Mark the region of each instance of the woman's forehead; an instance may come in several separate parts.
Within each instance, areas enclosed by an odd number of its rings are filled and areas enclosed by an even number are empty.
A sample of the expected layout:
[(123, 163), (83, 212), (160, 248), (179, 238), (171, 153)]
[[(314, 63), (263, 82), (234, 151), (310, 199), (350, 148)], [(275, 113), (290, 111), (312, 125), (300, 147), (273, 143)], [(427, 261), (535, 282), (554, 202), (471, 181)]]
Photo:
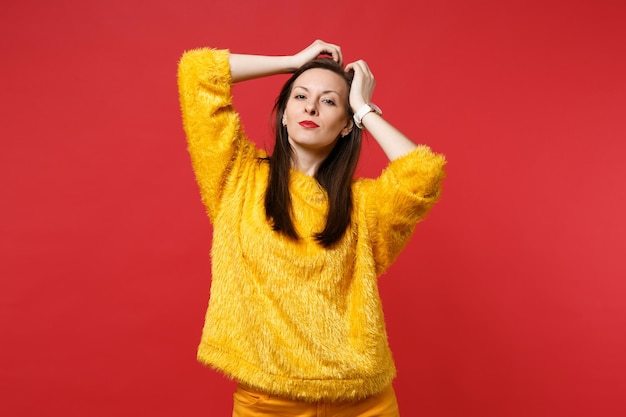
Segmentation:
[(347, 85), (345, 79), (337, 73), (326, 69), (318, 68), (312, 68), (303, 73), (294, 81), (293, 88), (302, 88), (308, 90), (314, 90), (324, 92), (331, 91), (341, 95), (347, 93)]

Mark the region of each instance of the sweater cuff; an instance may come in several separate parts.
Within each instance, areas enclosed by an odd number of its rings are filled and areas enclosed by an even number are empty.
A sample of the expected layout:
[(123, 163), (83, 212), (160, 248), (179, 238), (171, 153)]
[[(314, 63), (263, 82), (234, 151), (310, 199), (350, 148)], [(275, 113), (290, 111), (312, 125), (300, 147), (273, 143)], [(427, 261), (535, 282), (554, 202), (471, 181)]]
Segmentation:
[(219, 85), (232, 85), (233, 82), (230, 70), (229, 56), (230, 52), (226, 49), (199, 48), (185, 52), (179, 64), (180, 68), (179, 72), (183, 73), (187, 72), (192, 73), (196, 73), (196, 78), (200, 80), (204, 83)]
[(441, 183), (445, 176), (444, 167), (446, 163), (445, 157), (441, 154), (434, 153), (427, 145), (419, 145), (416, 149), (392, 161), (382, 174), (383, 176), (388, 175), (393, 178), (395, 183), (410, 193), (422, 198), (431, 199), (437, 199), (440, 191)]

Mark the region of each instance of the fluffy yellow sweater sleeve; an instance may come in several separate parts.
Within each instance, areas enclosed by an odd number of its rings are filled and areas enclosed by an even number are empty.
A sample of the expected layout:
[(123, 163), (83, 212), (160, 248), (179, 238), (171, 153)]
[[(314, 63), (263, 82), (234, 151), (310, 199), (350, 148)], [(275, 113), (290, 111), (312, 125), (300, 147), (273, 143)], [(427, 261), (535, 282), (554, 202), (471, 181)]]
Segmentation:
[(237, 114), (232, 105), (227, 51), (200, 49), (185, 53), (180, 62), (178, 79), (183, 120), (192, 162), (203, 200), (213, 225), (211, 293), (197, 358), (232, 378), (265, 392), (306, 401), (354, 399), (377, 393), (387, 387), (395, 376), (395, 368), (388, 343), (376, 278), (391, 264), (410, 237), (414, 227), (438, 198), (445, 160), (424, 146), (391, 163), (379, 178), (354, 181), (354, 209), (351, 225), (342, 239), (329, 250), (321, 247), (312, 236), (323, 228), (328, 207), (325, 192), (314, 179), (294, 170), (289, 175), (295, 226), (302, 239), (293, 240), (274, 232), (267, 221), (263, 204), (269, 169), (261, 153), (243, 134)]

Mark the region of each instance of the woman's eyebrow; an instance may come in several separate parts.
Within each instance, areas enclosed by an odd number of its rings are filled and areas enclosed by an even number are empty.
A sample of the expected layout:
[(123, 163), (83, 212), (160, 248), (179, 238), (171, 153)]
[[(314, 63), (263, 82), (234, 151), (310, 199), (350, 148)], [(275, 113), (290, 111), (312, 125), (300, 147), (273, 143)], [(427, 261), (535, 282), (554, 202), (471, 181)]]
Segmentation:
[[(340, 95), (337, 91), (333, 90), (326, 90), (322, 92), (322, 94), (333, 93)], [(295, 86), (292, 88), (299, 88), (304, 90), (308, 92), (310, 90), (306, 87), (302, 86)]]

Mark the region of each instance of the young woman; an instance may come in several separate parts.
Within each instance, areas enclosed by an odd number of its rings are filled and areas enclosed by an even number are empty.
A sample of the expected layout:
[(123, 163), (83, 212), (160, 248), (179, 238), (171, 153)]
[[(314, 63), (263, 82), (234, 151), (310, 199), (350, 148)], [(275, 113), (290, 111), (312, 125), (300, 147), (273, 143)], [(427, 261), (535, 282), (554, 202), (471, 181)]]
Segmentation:
[[(185, 52), (179, 64), (179, 90), (185, 130), (194, 169), (204, 203), (213, 227), (211, 296), (197, 358), (239, 382), (232, 416), (307, 416), (328, 415), (357, 416), (398, 416), (398, 408), (391, 384), (396, 371), (387, 340), (377, 281), (408, 241), (417, 222), (424, 217), (439, 196), (445, 159), (423, 145), (416, 145), (384, 119), (371, 100), (375, 81), (366, 63), (360, 60), (344, 66), (340, 47), (319, 40), (292, 56), (243, 55), (205, 48)], [(282, 73), (293, 73), (279, 94), (275, 107), (275, 147), (270, 157), (247, 139), (232, 103), (231, 86), (238, 82)], [(389, 158), (390, 164), (377, 179), (352, 179), (360, 151), (362, 129), (367, 129)]]

